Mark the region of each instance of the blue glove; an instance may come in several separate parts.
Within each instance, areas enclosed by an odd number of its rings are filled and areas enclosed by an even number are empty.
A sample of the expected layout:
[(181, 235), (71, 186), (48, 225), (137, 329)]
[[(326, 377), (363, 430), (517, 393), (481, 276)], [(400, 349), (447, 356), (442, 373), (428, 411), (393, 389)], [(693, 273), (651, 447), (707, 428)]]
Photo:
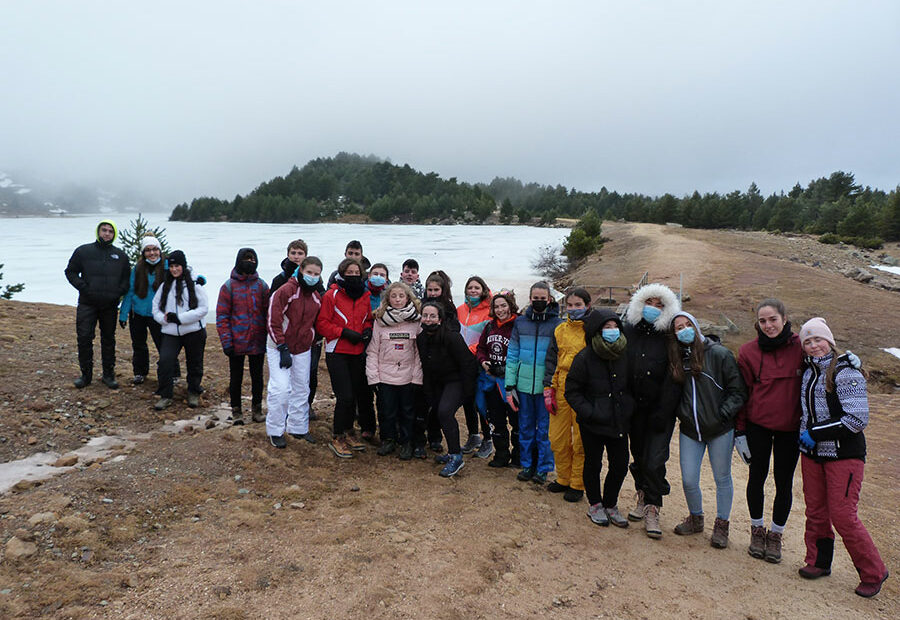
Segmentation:
[(848, 350), (846, 354), (848, 358), (848, 361), (853, 368), (857, 370), (861, 368), (861, 361), (859, 357), (850, 351)]
[(809, 450), (813, 450), (816, 446), (816, 442), (811, 436), (807, 429), (800, 434), (799, 438), (799, 442), (801, 445)]

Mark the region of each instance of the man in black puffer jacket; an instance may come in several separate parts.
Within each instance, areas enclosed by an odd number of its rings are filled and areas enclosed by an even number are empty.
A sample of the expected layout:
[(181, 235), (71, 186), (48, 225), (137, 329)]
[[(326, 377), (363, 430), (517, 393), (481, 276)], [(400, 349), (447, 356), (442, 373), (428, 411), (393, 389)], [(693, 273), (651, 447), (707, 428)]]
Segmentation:
[(79, 389), (91, 384), (93, 369), (93, 342), (96, 324), (100, 326), (103, 383), (113, 390), (119, 387), (115, 379), (115, 331), (119, 301), (129, 288), (130, 264), (124, 251), (113, 244), (118, 232), (112, 220), (102, 220), (96, 228), (96, 241), (78, 247), (71, 257), (65, 270), (66, 278), (79, 292), (76, 314), (76, 329), (79, 365), (82, 373), (73, 383)]

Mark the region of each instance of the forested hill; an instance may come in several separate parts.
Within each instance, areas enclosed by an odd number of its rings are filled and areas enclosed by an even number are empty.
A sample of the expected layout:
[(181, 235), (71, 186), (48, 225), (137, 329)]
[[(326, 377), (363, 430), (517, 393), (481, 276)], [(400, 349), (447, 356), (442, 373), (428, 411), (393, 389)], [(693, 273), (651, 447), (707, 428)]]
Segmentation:
[(334, 220), (346, 215), (359, 214), (378, 222), (484, 222), (498, 208), (501, 223), (553, 223), (557, 217), (578, 218), (591, 210), (604, 219), (662, 223), (672, 222), (695, 228), (730, 228), (827, 234), (826, 240), (844, 239), (862, 245), (877, 245), (882, 240), (900, 240), (900, 187), (889, 193), (856, 184), (853, 174), (839, 171), (809, 182), (805, 188), (798, 183), (789, 191), (763, 196), (754, 182), (746, 191), (736, 190), (726, 194), (695, 192), (680, 198), (667, 194), (657, 197), (609, 191), (604, 187), (597, 192), (583, 192), (561, 186), (525, 184), (515, 178), (496, 178), (489, 184), (461, 184), (456, 178), (442, 179), (436, 172), (422, 173), (407, 165), (399, 166), (372, 156), (341, 153), (334, 157), (316, 159), (282, 177), (265, 182), (247, 195), (228, 200), (201, 197), (173, 209), (172, 220), (207, 221), (313, 222)]

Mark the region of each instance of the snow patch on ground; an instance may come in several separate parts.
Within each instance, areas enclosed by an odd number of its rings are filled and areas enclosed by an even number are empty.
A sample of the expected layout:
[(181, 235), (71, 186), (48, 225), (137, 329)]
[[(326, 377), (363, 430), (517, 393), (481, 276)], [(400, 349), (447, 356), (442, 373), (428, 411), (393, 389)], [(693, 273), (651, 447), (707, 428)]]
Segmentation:
[(893, 347), (891, 348), (885, 348), (881, 350), (883, 350), (888, 353), (898, 358), (900, 358), (900, 348)]
[(870, 265), (870, 268), (872, 268), (887, 272), (892, 273), (896, 275), (900, 275), (900, 266), (876, 265)]

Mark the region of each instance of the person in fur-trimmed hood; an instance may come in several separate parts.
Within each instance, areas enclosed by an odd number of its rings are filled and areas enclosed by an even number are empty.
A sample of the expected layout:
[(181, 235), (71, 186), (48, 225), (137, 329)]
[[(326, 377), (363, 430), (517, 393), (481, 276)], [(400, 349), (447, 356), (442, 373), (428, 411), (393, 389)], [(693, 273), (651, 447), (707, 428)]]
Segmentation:
[(669, 457), (669, 445), (674, 427), (673, 406), (663, 407), (664, 386), (671, 385), (668, 375), (668, 363), (666, 337), (672, 320), (681, 307), (678, 298), (670, 288), (660, 283), (650, 283), (638, 289), (631, 298), (623, 322), (623, 332), (628, 342), (627, 354), (630, 392), (634, 400), (634, 409), (629, 435), (632, 462), (629, 468), (635, 483), (637, 499), (635, 508), (627, 515), (633, 521), (644, 521), (645, 534), (652, 538), (660, 538), (662, 533), (659, 523), (659, 514), (662, 504), (662, 496), (669, 493), (670, 487), (665, 477), (666, 473), (665, 465)]

